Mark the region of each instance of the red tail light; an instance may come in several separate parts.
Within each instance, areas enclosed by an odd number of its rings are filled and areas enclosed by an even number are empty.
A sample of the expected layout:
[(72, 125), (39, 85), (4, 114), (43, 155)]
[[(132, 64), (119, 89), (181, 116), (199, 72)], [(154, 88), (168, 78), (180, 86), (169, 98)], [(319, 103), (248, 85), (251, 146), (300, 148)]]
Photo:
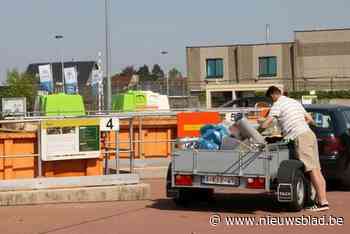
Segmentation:
[(247, 181), (247, 188), (256, 189), (261, 189), (265, 188), (265, 178), (248, 178)]
[(322, 138), (323, 146), (323, 151), (322, 153), (326, 155), (336, 155), (340, 152), (345, 150), (345, 146), (343, 145), (341, 139), (338, 137), (336, 137), (333, 135), (330, 136)]
[(175, 175), (175, 185), (182, 186), (192, 186), (193, 180), (192, 175)]

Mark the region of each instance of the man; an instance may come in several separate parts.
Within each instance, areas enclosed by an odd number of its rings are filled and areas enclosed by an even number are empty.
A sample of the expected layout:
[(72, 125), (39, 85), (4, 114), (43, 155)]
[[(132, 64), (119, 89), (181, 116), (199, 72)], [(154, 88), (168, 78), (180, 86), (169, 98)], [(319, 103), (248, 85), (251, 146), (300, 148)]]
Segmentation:
[(266, 93), (266, 97), (271, 98), (273, 102), (273, 105), (266, 120), (261, 124), (261, 128), (266, 129), (271, 125), (274, 119), (277, 119), (282, 131), (284, 138), (296, 141), (295, 142), (295, 149), (297, 156), (305, 165), (305, 172), (310, 174), (311, 181), (315, 188), (317, 195), (318, 203), (314, 206), (307, 209), (311, 211), (322, 211), (330, 209), (326, 196), (326, 183), (321, 171), (318, 152), (317, 138), (310, 128), (308, 124), (312, 124), (313, 120), (310, 114), (308, 114), (301, 104), (295, 100), (282, 95), (281, 90), (274, 86), (270, 86)]

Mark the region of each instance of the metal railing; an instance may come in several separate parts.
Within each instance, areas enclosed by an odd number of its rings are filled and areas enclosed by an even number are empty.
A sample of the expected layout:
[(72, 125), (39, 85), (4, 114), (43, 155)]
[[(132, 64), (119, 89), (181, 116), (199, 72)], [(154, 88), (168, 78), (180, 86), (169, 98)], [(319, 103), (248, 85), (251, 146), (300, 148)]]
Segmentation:
[(344, 76), (324, 76), (320, 77), (300, 77), (292, 78), (288, 77), (276, 78), (254, 78), (235, 80), (224, 80), (218, 79), (212, 80), (208, 79), (200, 81), (187, 80), (189, 90), (205, 90), (207, 85), (224, 85), (247, 84), (282, 84), (286, 90), (291, 91), (308, 91), (312, 90), (323, 91), (327, 91), (346, 90), (350, 89), (350, 77)]
[[(35, 170), (38, 177), (42, 177), (42, 165), (43, 163), (41, 155), (41, 122), (47, 120), (58, 120), (75, 118), (83, 118), (81, 119), (89, 118), (112, 117), (117, 117), (122, 120), (129, 121), (126, 125), (128, 126), (129, 130), (128, 130), (130, 138), (127, 140), (120, 140), (119, 132), (117, 132), (115, 142), (109, 142), (107, 136), (104, 140), (104, 148), (100, 149), (100, 154), (102, 154), (105, 160), (104, 173), (108, 174), (109, 171), (108, 160), (111, 154), (115, 154), (116, 166), (116, 173), (120, 173), (120, 153), (127, 153), (130, 161), (130, 173), (134, 172), (135, 166), (134, 167), (135, 159), (135, 146), (139, 148), (139, 155), (141, 155), (146, 144), (165, 144), (163, 143), (171, 144), (175, 142), (175, 139), (159, 140), (144, 140), (141, 134), (137, 140), (133, 138), (135, 129), (136, 130), (141, 133), (145, 125), (143, 119), (146, 117), (173, 117), (182, 112), (188, 112), (209, 111), (218, 112), (222, 114), (235, 112), (244, 113), (257, 112), (260, 110), (256, 108), (224, 108), (218, 109), (212, 108), (214, 109), (192, 109), (178, 110), (163, 112), (144, 112), (120, 113), (96, 114), (77, 117), (75, 116), (37, 116), (15, 117), (9, 117), (6, 119), (0, 121), (0, 126), (11, 124), (19, 124), (30, 123), (38, 126), (36, 133), (37, 135), (37, 153), (30, 154), (0, 155), (0, 158), (4, 159), (13, 158), (20, 158), (33, 157), (37, 158), (37, 162)], [(129, 144), (127, 149), (121, 147), (121, 144)]]
[[(123, 92), (129, 89), (138, 90), (147, 90), (155, 92), (163, 95), (167, 95), (169, 90), (169, 96), (187, 96), (189, 95), (188, 84), (188, 80), (185, 78), (181, 78), (171, 79), (167, 82), (166, 78), (160, 78), (156, 80), (142, 81), (140, 81), (130, 86), (131, 85), (118, 85), (114, 87), (112, 87), (114, 93), (118, 93)], [(169, 85), (169, 89), (168, 91), (167, 85)]]

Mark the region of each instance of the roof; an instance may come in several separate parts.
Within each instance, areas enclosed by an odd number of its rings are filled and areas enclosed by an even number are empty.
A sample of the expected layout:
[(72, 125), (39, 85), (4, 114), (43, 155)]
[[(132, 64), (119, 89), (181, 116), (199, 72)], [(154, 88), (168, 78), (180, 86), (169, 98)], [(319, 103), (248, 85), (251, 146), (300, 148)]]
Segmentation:
[[(64, 67), (75, 67), (77, 68), (78, 76), (78, 82), (79, 90), (80, 90), (84, 87), (85, 87), (87, 82), (96, 63), (95, 61), (79, 61), (75, 62), (64, 62)], [(28, 65), (27, 70), (27, 72), (35, 74), (39, 73), (38, 67), (41, 65), (51, 64), (52, 66), (53, 78), (54, 83), (63, 81), (62, 80), (62, 66), (61, 62), (55, 62), (53, 63), (48, 62), (44, 63), (36, 63)]]
[(302, 30), (294, 30), (295, 33), (300, 32), (315, 32), (330, 31), (347, 31), (349, 30), (350, 32), (350, 28), (327, 28), (329, 29), (325, 28), (323, 29), (318, 29)]
[(128, 86), (132, 78), (132, 76), (124, 75), (116, 75), (111, 78), (112, 86), (115, 87), (121, 87)]
[(247, 46), (252, 46), (269, 45), (278, 45), (289, 44), (293, 44), (296, 42), (290, 41), (284, 41), (286, 42), (282, 42), (264, 43), (256, 43), (238, 44), (234, 44), (212, 45), (194, 46), (188, 46), (185, 48), (207, 48), (224, 47), (230, 47)]
[(313, 104), (311, 105), (304, 105), (306, 109), (328, 110), (343, 109), (350, 109), (350, 106), (341, 105), (331, 104)]

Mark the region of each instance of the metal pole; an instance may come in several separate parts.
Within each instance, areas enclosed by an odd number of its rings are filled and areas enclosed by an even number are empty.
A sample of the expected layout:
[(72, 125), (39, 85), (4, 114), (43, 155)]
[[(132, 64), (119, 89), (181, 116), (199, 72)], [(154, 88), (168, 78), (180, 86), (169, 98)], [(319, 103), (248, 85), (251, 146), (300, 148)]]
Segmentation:
[(107, 132), (106, 134), (108, 141), (107, 145), (106, 143), (107, 149), (108, 151), (106, 152), (105, 157), (105, 163), (104, 168), (105, 166), (104, 174), (107, 175), (109, 174), (109, 169), (108, 162), (109, 158), (110, 146), (110, 133), (112, 132)]
[(65, 83), (64, 68), (64, 60), (63, 56), (64, 58), (63, 53), (63, 45), (60, 46), (62, 46), (61, 49), (61, 62), (62, 76), (63, 92), (64, 94), (65, 92)]
[(98, 88), (98, 112), (101, 113), (102, 109), (102, 105), (103, 87), (103, 79), (102, 60), (102, 54), (100, 51), (98, 54), (98, 63), (99, 79), (97, 84)]
[(110, 67), (110, 55), (111, 57), (110, 50), (110, 39), (109, 20), (109, 11), (110, 5), (109, 0), (105, 0), (105, 36), (106, 64), (106, 69), (107, 89), (107, 103), (106, 107), (108, 111), (111, 111), (111, 97), (112, 93), (111, 86)]
[(42, 157), (41, 146), (41, 131), (42, 125), (40, 120), (37, 132), (37, 140), (38, 154), (37, 161), (38, 173), (37, 177), (42, 177), (42, 159), (41, 155)]
[(142, 118), (140, 115), (139, 120), (139, 158), (141, 158), (142, 160), (143, 156), (143, 142), (142, 144), (143, 138), (142, 122)]
[(167, 95), (169, 98), (169, 74), (167, 74), (166, 83), (167, 81)]
[[(65, 94), (65, 87), (64, 72), (64, 63), (63, 48), (63, 44), (62, 42), (60, 51), (61, 55), (61, 68), (62, 76), (61, 76), (63, 87), (63, 91)], [(60, 40), (62, 39), (63, 41), (64, 36), (62, 35), (55, 35), (55, 39)]]
[[(169, 95), (169, 71), (165, 73), (166, 77), (166, 93), (168, 97)], [(161, 55), (167, 55), (168, 53), (168, 51), (161, 51)]]
[(129, 120), (129, 146), (130, 150), (129, 148), (130, 154), (130, 173), (133, 173), (134, 169), (134, 159), (133, 155), (134, 157), (133, 142), (133, 120), (132, 116)]
[(116, 136), (115, 134), (116, 152), (116, 173), (119, 174), (120, 172), (120, 152), (119, 147), (120, 149), (119, 135), (119, 131), (117, 131), (115, 132)]

